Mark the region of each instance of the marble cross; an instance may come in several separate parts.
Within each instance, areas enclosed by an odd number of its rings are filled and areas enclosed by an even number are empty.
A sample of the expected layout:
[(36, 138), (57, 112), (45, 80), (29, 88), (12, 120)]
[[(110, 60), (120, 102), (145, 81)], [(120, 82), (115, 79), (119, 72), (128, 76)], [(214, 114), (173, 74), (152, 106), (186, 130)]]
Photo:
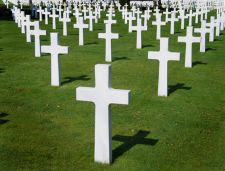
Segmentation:
[(30, 15), (26, 15), (26, 21), (24, 23), (26, 27), (26, 42), (31, 42), (31, 33), (30, 35), (31, 26), (34, 26), (34, 22), (31, 22), (30, 17)]
[(160, 39), (161, 35), (161, 26), (166, 25), (166, 23), (161, 21), (161, 15), (163, 14), (160, 14), (156, 15), (156, 21), (154, 21), (153, 20), (152, 25), (156, 25), (157, 26), (157, 30), (156, 39)]
[(85, 31), (82, 31), (86, 28), (88, 28), (88, 24), (85, 24), (83, 20), (83, 17), (79, 17), (76, 24), (74, 24), (74, 28), (78, 28), (79, 30), (79, 44), (80, 46), (84, 45), (84, 33), (83, 32)]
[(52, 8), (52, 14), (50, 16), (52, 19), (52, 28), (55, 29), (56, 29), (56, 18), (59, 17), (56, 13), (56, 12), (55, 8)]
[(180, 53), (170, 52), (168, 49), (169, 39), (167, 38), (160, 38), (160, 51), (155, 52), (149, 51), (148, 54), (148, 59), (155, 59), (159, 61), (159, 72), (158, 89), (158, 96), (168, 96), (168, 61), (172, 60), (177, 61), (181, 60), (180, 59)]
[(171, 13), (171, 18), (168, 19), (169, 22), (170, 20), (170, 34), (174, 34), (174, 25), (177, 20), (178, 22), (178, 19), (176, 17), (176, 13), (174, 12)]
[(132, 26), (132, 30), (135, 30), (137, 32), (136, 36), (137, 34), (136, 41), (136, 47), (137, 49), (141, 49), (142, 47), (142, 31), (147, 31), (147, 26), (142, 26), (142, 21), (139, 17), (137, 20), (137, 26)]
[(59, 19), (59, 21), (63, 22), (63, 35), (66, 36), (67, 36), (67, 22), (71, 22), (71, 19), (66, 17), (68, 16), (67, 15), (65, 11), (63, 14), (63, 18)]
[(34, 35), (35, 39), (35, 57), (40, 57), (41, 55), (40, 39), (40, 36), (45, 35), (46, 35), (46, 30), (40, 30), (39, 21), (34, 21), (34, 30), (31, 30), (30, 33), (32, 35)]
[(43, 11), (41, 5), (39, 5), (39, 9), (37, 11), (39, 14), (39, 21), (42, 21), (42, 14), (44, 11), (44, 9)]
[(177, 17), (181, 20), (181, 29), (184, 29), (185, 27), (185, 19), (186, 19), (189, 17), (185, 15), (185, 10), (180, 10), (179, 14), (181, 14)]
[(170, 12), (169, 11), (168, 7), (167, 7), (165, 12), (162, 13), (165, 14), (165, 21), (167, 24), (169, 17), (169, 15), (172, 13)]
[(105, 24), (106, 28), (106, 32), (104, 33), (100, 33), (98, 34), (98, 38), (105, 39), (106, 43), (105, 54), (105, 59), (107, 62), (111, 62), (112, 60), (112, 49), (111, 45), (112, 47), (111, 43), (112, 39), (119, 39), (119, 34), (117, 33), (112, 33), (111, 30), (111, 23), (107, 23)]
[(44, 12), (41, 13), (45, 15), (45, 23), (47, 26), (48, 22), (48, 16), (50, 15), (50, 11), (49, 13), (48, 8), (46, 8), (45, 7)]
[(194, 37), (193, 34), (193, 27), (189, 27), (191, 26), (187, 27), (187, 32), (185, 37), (179, 36), (178, 38), (178, 42), (181, 42), (186, 43), (185, 59), (185, 67), (187, 68), (191, 68), (192, 66), (192, 44), (195, 43), (200, 43), (200, 37)]
[(210, 32), (210, 29), (208, 28), (206, 28), (206, 22), (204, 19), (201, 23), (201, 28), (196, 28), (195, 27), (194, 32), (202, 34), (201, 35), (200, 38), (201, 36), (200, 45), (200, 52), (205, 52), (206, 37), (206, 34)]
[(85, 17), (87, 18), (86, 19), (90, 20), (89, 21), (89, 31), (93, 31), (93, 20), (95, 19), (95, 15), (94, 17), (92, 11), (89, 11), (89, 15)]
[(68, 47), (66, 46), (60, 46), (59, 44), (58, 37), (58, 33), (52, 33), (50, 34), (51, 38), (51, 45), (47, 46), (41, 46), (41, 53), (50, 53), (51, 55), (51, 85), (54, 86), (60, 86), (60, 69), (59, 54), (68, 54)]
[(132, 21), (136, 19), (132, 14), (132, 12), (129, 12), (128, 15), (127, 19), (128, 21), (128, 30), (130, 34), (132, 31)]
[(215, 17), (213, 16), (210, 17), (210, 22), (205, 25), (210, 28), (209, 37), (209, 42), (213, 42), (214, 40), (215, 28), (216, 26), (215, 21)]
[(80, 101), (84, 101), (93, 102), (95, 105), (95, 139), (94, 158), (95, 162), (110, 164), (112, 161), (112, 127), (111, 104), (121, 104), (128, 105), (130, 100), (130, 91), (128, 90), (113, 89), (111, 83), (112, 74), (111, 73), (111, 65), (103, 64), (96, 64), (95, 67), (95, 88), (87, 87), (78, 87), (76, 90), (76, 99)]

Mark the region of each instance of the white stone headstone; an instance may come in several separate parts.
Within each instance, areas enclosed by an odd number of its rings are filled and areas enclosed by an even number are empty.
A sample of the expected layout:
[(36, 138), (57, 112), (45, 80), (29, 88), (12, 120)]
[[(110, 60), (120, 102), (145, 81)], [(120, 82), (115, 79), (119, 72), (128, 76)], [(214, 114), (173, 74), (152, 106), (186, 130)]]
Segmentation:
[(60, 69), (59, 54), (68, 54), (68, 47), (66, 46), (60, 46), (58, 40), (58, 33), (51, 33), (51, 44), (48, 46), (41, 46), (41, 53), (50, 53), (51, 55), (51, 85), (54, 86), (60, 86)]
[(41, 55), (41, 51), (40, 40), (40, 36), (42, 35), (46, 35), (46, 30), (40, 30), (39, 21), (35, 21), (34, 24), (34, 30), (31, 30), (30, 33), (32, 35), (34, 35), (35, 39), (35, 57), (40, 57)]
[(88, 28), (88, 24), (85, 24), (83, 20), (83, 17), (79, 17), (76, 24), (74, 24), (74, 28), (78, 28), (79, 30), (79, 44), (80, 46), (84, 45), (84, 29), (87, 28)]
[(125, 90), (113, 89), (111, 86), (111, 65), (103, 64), (97, 64), (95, 67), (95, 88), (87, 87), (78, 87), (76, 90), (76, 99), (82, 101), (86, 101), (95, 103), (95, 141), (94, 158), (95, 162), (110, 164), (112, 161), (112, 127), (111, 104), (123, 104), (128, 105), (130, 98), (130, 90)]
[(185, 37), (179, 36), (178, 38), (178, 42), (181, 42), (186, 43), (185, 59), (185, 67), (187, 68), (191, 68), (192, 66), (192, 44), (195, 43), (200, 43), (200, 37), (194, 37), (193, 34), (193, 27), (189, 27), (191, 26), (187, 27), (187, 32)]
[(168, 49), (169, 39), (167, 38), (160, 38), (160, 51), (156, 52), (149, 51), (148, 54), (148, 59), (155, 59), (159, 61), (159, 72), (158, 89), (158, 96), (168, 96), (168, 61), (172, 60), (177, 61), (181, 60), (180, 59), (180, 53), (170, 52)]
[(105, 53), (105, 59), (107, 62), (111, 62), (112, 60), (112, 49), (111, 45), (112, 47), (111, 43), (112, 39), (119, 39), (119, 34), (117, 33), (112, 33), (111, 30), (111, 23), (107, 23), (105, 24), (106, 28), (106, 32), (104, 33), (100, 33), (98, 34), (98, 38), (105, 39), (106, 44)]

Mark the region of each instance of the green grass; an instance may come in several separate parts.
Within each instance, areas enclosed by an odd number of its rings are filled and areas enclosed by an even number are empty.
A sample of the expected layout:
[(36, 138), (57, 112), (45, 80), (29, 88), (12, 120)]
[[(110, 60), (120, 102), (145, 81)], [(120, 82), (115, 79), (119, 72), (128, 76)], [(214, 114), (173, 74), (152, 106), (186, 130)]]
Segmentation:
[[(175, 91), (171, 92), (167, 98), (157, 96), (158, 72), (158, 62), (147, 58), (147, 52), (159, 50), (159, 42), (155, 38), (156, 28), (149, 23), (149, 30), (143, 33), (143, 49), (136, 50), (136, 33), (128, 33), (128, 28), (121, 19), (121, 15), (117, 15), (118, 24), (114, 25), (112, 29), (114, 33), (120, 33), (120, 40), (113, 40), (112, 49), (113, 60), (112, 64), (112, 88), (126, 89), (131, 90), (132, 97), (131, 104), (127, 106), (119, 105), (112, 105), (113, 138), (113, 149), (114, 161), (112, 165), (102, 165), (94, 162), (93, 156), (94, 146), (94, 104), (85, 102), (79, 102), (75, 100), (75, 89), (79, 86), (94, 87), (94, 64), (104, 64), (105, 42), (97, 38), (97, 33), (104, 32), (103, 17), (98, 24), (94, 24), (94, 32), (85, 31), (85, 46), (78, 47), (78, 30), (73, 29), (73, 22), (68, 25), (69, 33), (67, 37), (62, 36), (62, 23), (58, 23), (56, 31), (60, 33), (60, 44), (69, 46), (69, 55), (61, 55), (62, 87), (50, 87), (50, 55), (44, 55), (40, 58), (34, 58), (34, 43), (26, 43), (25, 37), (15, 23), (9, 20), (0, 20), (0, 112), (5, 113), (0, 115), (0, 170), (145, 170), (225, 170), (225, 78), (225, 47), (225, 34), (218, 37), (215, 42), (206, 44), (208, 49), (206, 53), (199, 53), (199, 44), (193, 45), (193, 62), (197, 64), (191, 69), (184, 68), (184, 43), (177, 43), (177, 35), (185, 35), (184, 31), (179, 29), (181, 24), (176, 23), (176, 33), (173, 37), (169, 33), (169, 25), (163, 27), (162, 35), (170, 38), (170, 51), (181, 52), (181, 62), (169, 62), (169, 86), (178, 87)], [(41, 27), (48, 30), (48, 36), (42, 37), (42, 45), (49, 44), (49, 33), (53, 31), (50, 24), (46, 27), (42, 21)], [(119, 136), (133, 136), (131, 141), (128, 137), (124, 143), (114, 140)], [(148, 141), (143, 141), (142, 136)], [(183, 84), (184, 88), (178, 86)], [(134, 136), (139, 132), (138, 136)]]

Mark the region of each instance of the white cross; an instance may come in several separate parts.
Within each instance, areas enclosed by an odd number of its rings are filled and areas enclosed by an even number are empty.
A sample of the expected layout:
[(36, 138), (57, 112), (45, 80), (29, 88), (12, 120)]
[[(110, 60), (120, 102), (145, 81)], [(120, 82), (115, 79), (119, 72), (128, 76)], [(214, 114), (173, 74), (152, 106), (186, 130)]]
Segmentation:
[(21, 33), (23, 33), (24, 35), (26, 27), (25, 23), (26, 19), (25, 12), (23, 11), (21, 11), (21, 18), (20, 16), (21, 22)]
[(46, 8), (45, 7), (44, 12), (42, 12), (45, 16), (45, 23), (47, 26), (48, 22), (48, 17), (50, 14), (50, 12), (48, 12), (48, 8)]
[(57, 10), (59, 14), (59, 19), (61, 19), (62, 18), (62, 14), (63, 10), (61, 5), (60, 4)]
[(30, 33), (32, 35), (34, 35), (35, 39), (35, 57), (40, 57), (41, 55), (40, 40), (40, 36), (42, 35), (46, 35), (46, 30), (40, 30), (39, 21), (35, 21), (34, 24), (34, 30), (31, 30)]
[(136, 47), (137, 49), (141, 49), (142, 47), (142, 31), (147, 31), (147, 26), (142, 26), (142, 21), (139, 17), (137, 20), (137, 26), (132, 26), (132, 30), (135, 30), (137, 32), (136, 43)]
[(168, 19), (169, 14), (171, 14), (171, 11), (170, 13), (168, 7), (167, 6), (165, 13), (164, 11), (163, 14), (165, 14), (165, 21), (167, 24), (169, 17)]
[(87, 17), (85, 18), (89, 20), (89, 31), (93, 31), (93, 18), (94, 20), (95, 16), (94, 17), (92, 11), (89, 11), (89, 16), (85, 16)]
[(208, 28), (206, 28), (206, 22), (204, 19), (201, 23), (201, 28), (196, 28), (195, 27), (194, 32), (202, 34), (201, 35), (200, 48), (200, 52), (205, 52), (205, 46), (206, 38), (206, 34), (210, 32), (210, 29)]
[(111, 24), (113, 23), (107, 23), (107, 21), (105, 25), (106, 27), (106, 32), (104, 33), (100, 33), (98, 34), (98, 38), (105, 39), (106, 41), (105, 57), (105, 59), (107, 62), (111, 62), (112, 60), (112, 51), (111, 53), (112, 49), (111, 44), (112, 39), (119, 39), (119, 34), (117, 33), (112, 33), (111, 30)]
[(30, 15), (26, 15), (26, 21), (24, 23), (26, 27), (26, 40), (27, 42), (31, 42), (31, 36), (30, 32), (31, 26), (34, 26), (34, 22), (31, 22), (30, 19)]
[(163, 14), (160, 14), (156, 15), (156, 21), (154, 21), (153, 20), (152, 25), (156, 25), (157, 26), (157, 30), (156, 39), (160, 39), (161, 35), (161, 26), (166, 25), (166, 23), (161, 21), (161, 15)]
[(168, 38), (160, 38), (160, 51), (156, 52), (151, 52), (153, 51), (148, 52), (148, 59), (154, 59), (159, 60), (159, 73), (158, 90), (158, 96), (167, 96), (168, 94), (168, 61), (171, 60), (179, 61), (180, 59), (180, 53), (171, 52), (168, 50), (168, 46), (169, 40)]
[(189, 17), (189, 26), (192, 26), (192, 18), (195, 14), (192, 13), (192, 10), (190, 10), (189, 14), (186, 15)]
[(55, 8), (52, 8), (52, 14), (50, 16), (52, 19), (52, 28), (55, 29), (56, 29), (56, 18), (59, 16), (57, 15), (56, 14)]
[(128, 105), (130, 100), (130, 91), (128, 90), (113, 89), (111, 83), (111, 65), (103, 64), (96, 64), (95, 67), (95, 88), (87, 87), (78, 87), (76, 90), (76, 99), (80, 101), (84, 101), (93, 102), (95, 105), (95, 141), (94, 158), (95, 162), (106, 163), (108, 164), (112, 162), (112, 133), (111, 104), (121, 104)]
[(51, 45), (47, 46), (41, 46), (41, 52), (44, 53), (50, 53), (51, 55), (51, 85), (54, 86), (59, 86), (60, 84), (60, 71), (59, 58), (59, 54), (68, 54), (68, 47), (66, 46), (60, 46), (58, 40), (58, 33), (51, 33)]
[(210, 21), (210, 23), (207, 23), (206, 26), (210, 28), (209, 38), (209, 42), (213, 42), (214, 41), (215, 27), (216, 26), (215, 23), (215, 17), (213, 16), (211, 16)]
[(143, 18), (144, 18), (144, 26), (148, 27), (147, 26), (147, 23), (151, 16), (147, 10), (145, 10), (144, 13), (145, 14), (140, 16)]
[(185, 61), (185, 67), (187, 68), (191, 68), (192, 66), (192, 44), (195, 43), (200, 43), (200, 37), (194, 37), (193, 34), (193, 27), (189, 27), (191, 26), (187, 27), (187, 32), (185, 37), (179, 36), (178, 38), (178, 42), (182, 42), (186, 43)]
[(189, 17), (185, 15), (185, 10), (180, 10), (179, 14), (181, 14), (177, 17), (181, 20), (181, 29), (184, 29), (185, 25), (185, 19), (186, 19)]
[(39, 20), (42, 21), (42, 14), (44, 11), (44, 9), (43, 11), (41, 5), (39, 5), (39, 9), (37, 11), (39, 14)]
[(128, 30), (130, 34), (132, 31), (132, 21), (136, 19), (132, 14), (132, 12), (129, 12), (128, 15), (127, 19), (128, 21)]
[(63, 35), (66, 36), (67, 36), (67, 22), (71, 22), (71, 19), (66, 17), (68, 16), (67, 15), (65, 11), (63, 14), (63, 18), (59, 19), (59, 21), (63, 22)]
[(84, 36), (83, 34), (84, 30), (83, 32), (84, 28), (88, 28), (88, 24), (85, 24), (83, 20), (83, 17), (79, 17), (77, 21), (77, 24), (74, 24), (74, 28), (78, 28), (79, 30), (79, 43), (80, 47), (82, 45), (84, 45)]
[(175, 12), (172, 12), (171, 14), (171, 18), (168, 19), (169, 22), (170, 20), (170, 34), (174, 34), (174, 23), (179, 20), (176, 18), (176, 16)]

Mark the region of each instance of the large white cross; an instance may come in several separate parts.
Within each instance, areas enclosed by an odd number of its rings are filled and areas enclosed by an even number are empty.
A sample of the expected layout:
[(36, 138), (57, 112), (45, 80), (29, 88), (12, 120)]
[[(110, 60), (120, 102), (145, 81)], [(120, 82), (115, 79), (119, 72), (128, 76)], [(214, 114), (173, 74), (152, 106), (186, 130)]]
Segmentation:
[[(112, 33), (111, 30), (111, 23), (107, 23), (105, 24), (106, 28), (106, 32), (104, 33), (100, 33), (98, 34), (98, 38), (105, 39), (106, 41), (105, 57), (105, 59), (107, 62), (111, 62), (112, 60), (112, 50), (111, 43), (112, 39), (117, 39), (119, 38), (119, 34), (117, 33)], [(107, 22), (106, 20), (105, 22)]]
[(76, 99), (82, 101), (86, 101), (95, 103), (95, 139), (94, 160), (97, 162), (110, 164), (112, 161), (112, 135), (111, 104), (124, 104), (128, 105), (130, 100), (130, 90), (125, 90), (113, 89), (111, 86), (111, 65), (103, 64), (96, 64), (95, 67), (95, 88), (85, 87), (78, 87), (76, 90)]
[(158, 96), (167, 96), (168, 94), (168, 61), (171, 60), (179, 61), (180, 59), (180, 53), (170, 52), (168, 49), (169, 39), (167, 38), (160, 38), (160, 51), (156, 52), (151, 52), (153, 51), (148, 52), (148, 59), (154, 59), (159, 60), (159, 72), (158, 89)]
[(201, 28), (196, 28), (195, 27), (194, 32), (199, 33), (200, 33), (201, 37), (200, 46), (200, 52), (205, 52), (206, 37), (206, 34), (210, 32), (210, 29), (208, 28), (206, 28), (206, 22), (204, 19), (201, 23)]
[(63, 14), (63, 18), (59, 19), (59, 21), (63, 22), (63, 35), (66, 36), (67, 36), (67, 22), (71, 22), (71, 19), (66, 17), (68, 16), (67, 15), (65, 11)]
[(142, 31), (147, 31), (147, 26), (142, 26), (142, 20), (139, 18), (137, 18), (137, 26), (132, 26), (132, 30), (135, 30), (137, 32), (136, 41), (136, 47), (137, 49), (141, 49), (142, 47)]
[(83, 20), (83, 17), (79, 17), (76, 24), (74, 24), (74, 28), (78, 28), (79, 30), (79, 44), (80, 46), (84, 45), (84, 33), (83, 32), (85, 31), (82, 31), (86, 28), (88, 28), (88, 24), (85, 24)]
[(160, 39), (161, 35), (161, 26), (166, 25), (166, 23), (161, 21), (161, 15), (163, 14), (160, 14), (156, 15), (156, 21), (154, 21), (153, 20), (152, 25), (156, 25), (157, 26), (157, 30), (156, 39)]
[(60, 84), (60, 69), (59, 54), (68, 54), (68, 47), (66, 46), (60, 46), (58, 40), (58, 33), (51, 33), (51, 45), (47, 46), (41, 46), (41, 52), (44, 53), (50, 53), (51, 55), (51, 85), (54, 86), (59, 86)]
[(200, 37), (194, 37), (193, 34), (193, 27), (189, 27), (191, 26), (187, 27), (187, 32), (185, 37), (179, 36), (178, 38), (178, 42), (182, 42), (186, 43), (185, 61), (185, 67), (190, 68), (192, 67), (192, 44), (195, 43), (200, 43)]
[(40, 40), (40, 36), (42, 35), (46, 35), (46, 30), (40, 30), (39, 21), (35, 21), (34, 24), (34, 30), (31, 30), (30, 33), (32, 35), (34, 35), (35, 39), (35, 57), (40, 57), (41, 55)]

